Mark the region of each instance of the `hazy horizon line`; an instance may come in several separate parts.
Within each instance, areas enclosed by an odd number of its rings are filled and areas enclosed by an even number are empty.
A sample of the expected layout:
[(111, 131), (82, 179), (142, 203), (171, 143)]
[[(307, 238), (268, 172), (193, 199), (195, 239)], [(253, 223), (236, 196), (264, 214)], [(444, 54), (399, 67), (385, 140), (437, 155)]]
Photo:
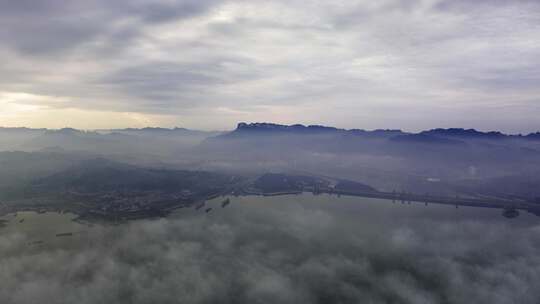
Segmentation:
[(508, 136), (523, 136), (540, 133), (540, 130), (535, 130), (527, 132), (518, 132), (520, 133), (506, 132), (501, 130), (487, 129), (482, 129), (471, 127), (435, 127), (424, 129), (414, 130), (410, 130), (398, 128), (373, 128), (369, 129), (359, 128), (344, 128), (332, 125), (318, 124), (309, 124), (295, 123), (291, 124), (271, 122), (267, 121), (263, 122), (251, 122), (239, 121), (232, 129), (202, 129), (178, 126), (173, 126), (169, 127), (165, 126), (152, 126), (150, 125), (141, 127), (129, 126), (118, 128), (97, 128), (93, 129), (79, 128), (69, 126), (65, 126), (61, 128), (35, 127), (19, 126), (4, 126), (0, 125), (0, 129), (19, 129), (38, 130), (57, 131), (70, 129), (87, 132), (126, 130), (137, 130), (152, 129), (173, 130), (177, 129), (182, 130), (211, 133), (214, 132), (228, 132), (236, 130), (241, 123), (252, 124), (270, 124), (282, 126), (293, 126), (297, 125), (306, 127), (317, 126), (331, 128), (348, 131), (355, 130), (360, 130), (369, 132), (376, 131), (400, 131), (404, 133), (418, 134), (423, 132), (440, 129), (445, 130), (457, 129), (468, 130), (472, 130), (483, 133), (499, 133)]

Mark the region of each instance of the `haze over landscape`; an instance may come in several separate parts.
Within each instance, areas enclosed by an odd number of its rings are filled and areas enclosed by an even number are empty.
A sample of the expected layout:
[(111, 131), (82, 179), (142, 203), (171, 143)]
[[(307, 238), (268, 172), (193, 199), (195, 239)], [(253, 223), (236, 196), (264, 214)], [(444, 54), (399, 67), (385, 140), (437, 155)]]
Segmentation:
[(540, 277), (540, 2), (533, 0), (385, 0), (381, 1), (183, 0), (84, 0), (0, 1), (0, 271), (0, 304), (127, 303), (312, 303), (435, 304), (496, 303), (537, 304), (540, 295), (537, 285)]

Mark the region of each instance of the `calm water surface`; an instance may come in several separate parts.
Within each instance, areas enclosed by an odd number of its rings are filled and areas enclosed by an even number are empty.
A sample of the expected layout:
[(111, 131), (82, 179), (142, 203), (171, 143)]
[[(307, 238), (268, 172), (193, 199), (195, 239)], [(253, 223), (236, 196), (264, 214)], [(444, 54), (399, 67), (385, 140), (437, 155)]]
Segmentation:
[[(521, 211), (519, 218), (509, 219), (502, 217), (500, 209), (455, 206), (417, 203), (405, 204), (388, 200), (343, 196), (339, 197), (325, 194), (319, 195), (306, 193), (299, 195), (275, 196), (253, 196), (229, 197), (232, 203), (222, 208), (223, 197), (207, 201), (204, 207), (197, 210), (193, 208), (183, 208), (176, 211), (167, 218), (168, 221), (183, 220), (203, 216), (205, 220), (234, 225), (236, 219), (244, 216), (252, 218), (277, 217), (284, 221), (293, 217), (311, 216), (317, 214), (323, 217), (319, 223), (305, 223), (293, 221), (289, 224), (315, 225), (319, 230), (326, 220), (338, 220), (333, 224), (362, 234), (366, 229), (384, 231), (383, 227), (394, 226), (408, 227), (409, 225), (422, 226), (429, 230), (431, 225), (473, 222), (499, 225), (509, 230), (540, 225), (540, 217)], [(26, 211), (0, 217), (4, 222), (4, 227), (0, 229), (0, 235), (17, 233), (23, 235), (29, 242), (40, 241), (47, 243), (58, 244), (79, 239), (92, 232), (92, 228), (100, 223), (88, 223), (76, 221), (77, 215), (69, 213), (48, 212), (40, 214), (36, 212)], [(72, 237), (56, 237), (62, 233), (72, 233)], [(134, 222), (151, 222), (157, 219), (145, 219)], [(114, 229), (114, 225), (104, 224), (110, 229)]]

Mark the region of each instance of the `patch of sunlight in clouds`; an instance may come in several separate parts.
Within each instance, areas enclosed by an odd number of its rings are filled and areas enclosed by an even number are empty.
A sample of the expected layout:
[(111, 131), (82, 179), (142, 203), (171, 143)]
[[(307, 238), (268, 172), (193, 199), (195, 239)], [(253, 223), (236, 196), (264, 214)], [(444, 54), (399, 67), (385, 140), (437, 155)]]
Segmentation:
[(15, 118), (21, 115), (33, 112), (38, 111), (44, 107), (39, 105), (39, 100), (49, 98), (49, 97), (19, 92), (0, 92), (0, 118), (4, 119)]
[(32, 127), (44, 127), (56, 129), (66, 127), (73, 127), (83, 129), (118, 128), (128, 125), (137, 127), (154, 126), (160, 125), (171, 119), (165, 115), (157, 115), (128, 112), (121, 112), (90, 110), (79, 109), (75, 108), (53, 107), (50, 105), (60, 105), (66, 102), (67, 98), (32, 94), (21, 92), (0, 92), (0, 126), (9, 127), (17, 127), (21, 126)]

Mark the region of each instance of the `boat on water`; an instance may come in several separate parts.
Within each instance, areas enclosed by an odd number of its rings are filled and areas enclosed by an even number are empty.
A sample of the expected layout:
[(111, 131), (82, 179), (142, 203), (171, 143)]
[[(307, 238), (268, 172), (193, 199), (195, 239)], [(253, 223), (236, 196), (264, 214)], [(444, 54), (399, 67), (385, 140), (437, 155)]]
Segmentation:
[(223, 208), (230, 204), (230, 199), (228, 198), (226, 199), (223, 201), (222, 200), (221, 207)]
[(519, 211), (517, 209), (513, 208), (504, 208), (502, 214), (504, 217), (509, 218), (514, 218), (519, 216)]
[(72, 236), (73, 234), (72, 232), (69, 232), (65, 233), (60, 233), (56, 234), (56, 237), (61, 237)]

